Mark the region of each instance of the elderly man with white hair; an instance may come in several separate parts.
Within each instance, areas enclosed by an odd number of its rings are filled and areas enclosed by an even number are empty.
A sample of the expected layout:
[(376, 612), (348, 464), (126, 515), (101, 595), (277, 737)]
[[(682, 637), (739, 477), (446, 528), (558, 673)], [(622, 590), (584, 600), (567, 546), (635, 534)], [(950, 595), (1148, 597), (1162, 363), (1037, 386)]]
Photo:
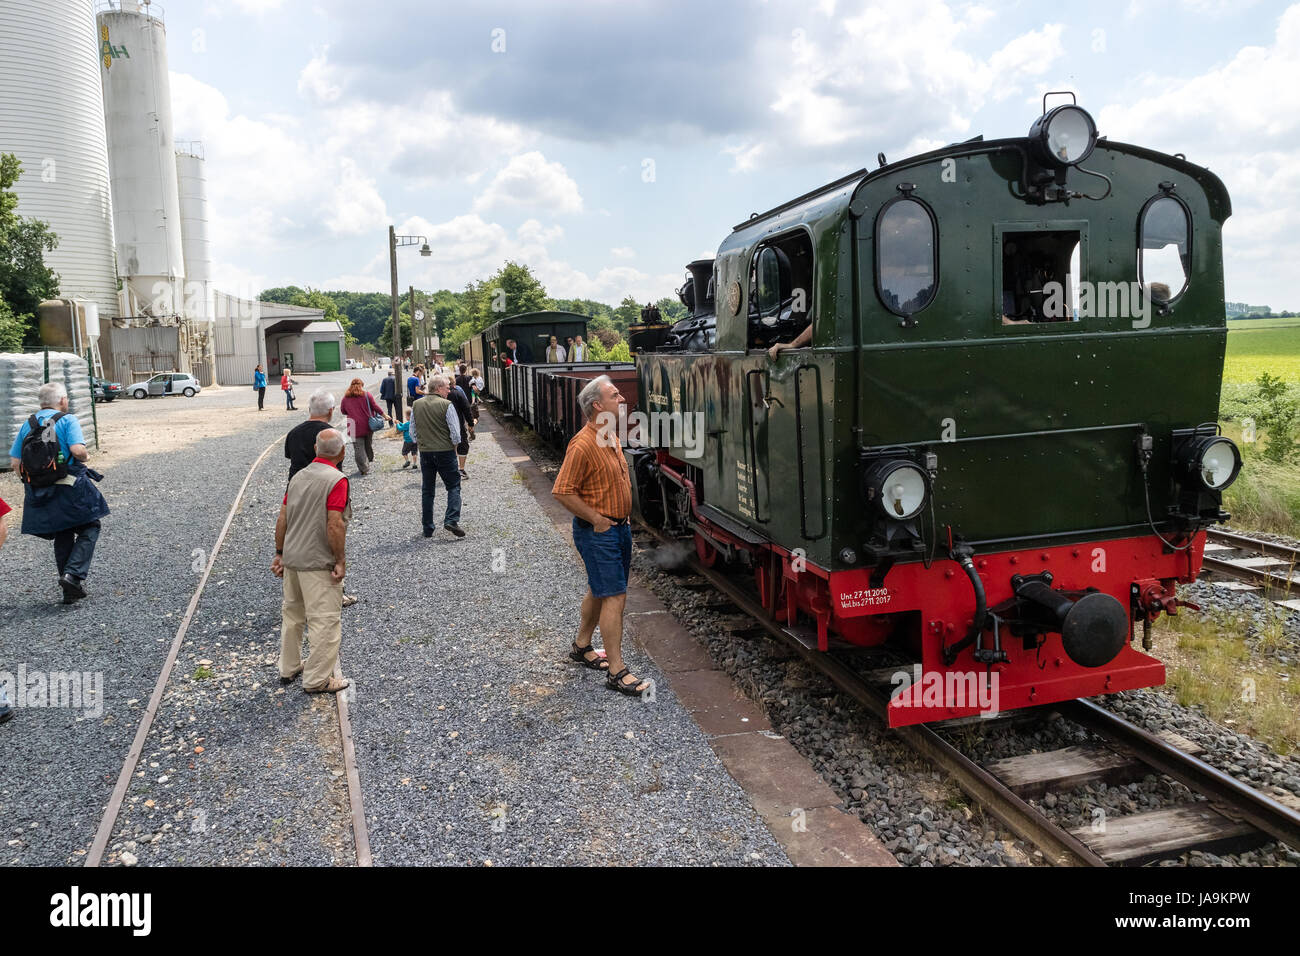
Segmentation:
[(24, 423), (10, 450), (11, 465), (26, 485), (21, 532), (53, 541), (63, 603), (70, 604), (87, 596), (84, 586), (101, 528), (100, 519), (111, 513), (105, 500), (95, 485), (103, 476), (84, 465), (89, 456), (79, 420), (70, 413), (67, 389), (57, 381), (40, 386), (37, 395), (41, 408)]
[(284, 447), (284, 455), (290, 462), (289, 478), (292, 479), (296, 473), (307, 466), (315, 456), (315, 441), (320, 432), (329, 427), (336, 407), (335, 397), (323, 388), (314, 391), (308, 401), (309, 418), (289, 431), (286, 437)]
[[(590, 589), (582, 601), (580, 627), (569, 653), (570, 659), (586, 667), (606, 671), (606, 687), (639, 698), (652, 684), (632, 674), (622, 657), (623, 618), (632, 550), (630, 522), (631, 490), (629, 473), (623, 450), (610, 426), (616, 419), (623, 397), (608, 375), (600, 375), (583, 388), (577, 399), (586, 424), (568, 443), (565, 458), (553, 486), (553, 495), (573, 516), (573, 541), (585, 564)], [(604, 658), (591, 645), (598, 625), (605, 650)]]
[[(283, 578), (282, 639), (279, 669), (281, 684), (289, 684), (302, 673), (304, 690), (310, 693), (335, 693), (347, 687), (349, 682), (334, 676), (341, 640), (341, 609), (346, 568), (345, 539), (351, 512), (348, 480), (338, 468), (345, 455), (345, 439), (339, 431), (328, 427), (315, 436), (315, 457), (290, 480), (275, 529), (276, 553), (271, 566), (273, 574)], [(304, 664), (301, 651), (305, 627), (312, 650)]]

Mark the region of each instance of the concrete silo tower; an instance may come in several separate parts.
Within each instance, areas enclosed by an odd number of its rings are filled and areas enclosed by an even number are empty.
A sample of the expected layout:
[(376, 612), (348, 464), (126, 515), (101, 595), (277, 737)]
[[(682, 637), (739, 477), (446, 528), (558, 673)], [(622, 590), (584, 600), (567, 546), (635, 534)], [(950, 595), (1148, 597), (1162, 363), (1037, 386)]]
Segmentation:
[(104, 111), (92, 0), (3, 0), (0, 4), (0, 151), (15, 153), (23, 163), (23, 173), (16, 186), (18, 214), (47, 222), (60, 241), (56, 250), (45, 253), (45, 263), (60, 275), (60, 296), (96, 304), (100, 318), (119, 316)]
[(168, 322), (179, 321), (183, 309), (185, 269), (165, 34), (161, 13), (146, 0), (108, 0), (97, 15), (100, 62), (110, 164), (118, 270), (123, 280), (129, 314)]

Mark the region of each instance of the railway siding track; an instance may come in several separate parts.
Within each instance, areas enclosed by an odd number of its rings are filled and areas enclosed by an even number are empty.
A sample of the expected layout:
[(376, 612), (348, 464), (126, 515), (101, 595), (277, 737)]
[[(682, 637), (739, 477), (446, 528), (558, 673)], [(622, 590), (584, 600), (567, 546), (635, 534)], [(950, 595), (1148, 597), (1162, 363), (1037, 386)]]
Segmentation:
[[(1001, 759), (982, 767), (943, 737), (945, 730), (982, 722), (977, 718), (899, 728), (892, 733), (949, 775), (952, 781), (1015, 835), (1038, 848), (1050, 864), (1064, 866), (1136, 865), (1197, 850), (1218, 852), (1251, 848), (1275, 840), (1300, 849), (1300, 812), (1248, 786), (1197, 758), (1197, 745), (1171, 732), (1152, 734), (1090, 702), (1081, 699), (1047, 708), (1089, 729), (1100, 740), (1087, 746), (1065, 748)], [(1066, 828), (1054, 822), (1030, 801), (1049, 792), (1058, 793), (1096, 782), (1112, 783), (1139, 778), (1151, 773), (1163, 774), (1207, 799), (1123, 816), (1101, 817), (1091, 825)], [(784, 642), (839, 689), (884, 721), (894, 667), (861, 673), (832, 655), (814, 650), (808, 636), (772, 620), (743, 585), (689, 557), (690, 570), (708, 582), (764, 632)], [(1033, 718), (1018, 710), (992, 720), (1021, 721)], [(671, 542), (652, 528), (644, 529), (662, 544)]]
[(1207, 541), (1203, 563), (1203, 571), (1239, 583), (1233, 589), (1244, 590), (1262, 590), (1268, 599), (1289, 610), (1300, 612), (1300, 549), (1289, 546), (1219, 529), (1212, 529), (1207, 532)]

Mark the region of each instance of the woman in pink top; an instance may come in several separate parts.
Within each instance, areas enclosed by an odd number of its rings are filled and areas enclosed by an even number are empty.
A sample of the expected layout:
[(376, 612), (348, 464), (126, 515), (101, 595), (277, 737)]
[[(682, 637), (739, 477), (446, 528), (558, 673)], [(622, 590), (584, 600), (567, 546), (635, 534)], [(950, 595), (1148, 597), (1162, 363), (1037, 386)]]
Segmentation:
[(373, 396), (365, 388), (361, 378), (353, 378), (340, 404), (340, 410), (349, 420), (349, 427), (354, 437), (354, 456), (360, 475), (368, 474), (374, 459), (374, 454), (369, 419), (373, 416), (380, 416), (391, 422), (391, 418), (386, 415)]

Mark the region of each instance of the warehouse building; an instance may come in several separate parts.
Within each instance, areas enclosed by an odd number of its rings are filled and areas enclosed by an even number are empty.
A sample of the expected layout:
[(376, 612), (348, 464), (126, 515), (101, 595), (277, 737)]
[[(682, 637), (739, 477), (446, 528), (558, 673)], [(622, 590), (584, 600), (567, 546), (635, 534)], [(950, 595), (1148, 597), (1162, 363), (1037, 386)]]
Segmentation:
[(324, 310), (278, 303), (252, 301), (217, 292), (214, 296), (217, 378), (221, 385), (252, 385), (254, 366), (261, 364), (270, 379), (277, 379), (286, 367), (298, 372), (320, 372), (342, 370), (346, 353), (345, 332), (337, 321), (324, 320)]

